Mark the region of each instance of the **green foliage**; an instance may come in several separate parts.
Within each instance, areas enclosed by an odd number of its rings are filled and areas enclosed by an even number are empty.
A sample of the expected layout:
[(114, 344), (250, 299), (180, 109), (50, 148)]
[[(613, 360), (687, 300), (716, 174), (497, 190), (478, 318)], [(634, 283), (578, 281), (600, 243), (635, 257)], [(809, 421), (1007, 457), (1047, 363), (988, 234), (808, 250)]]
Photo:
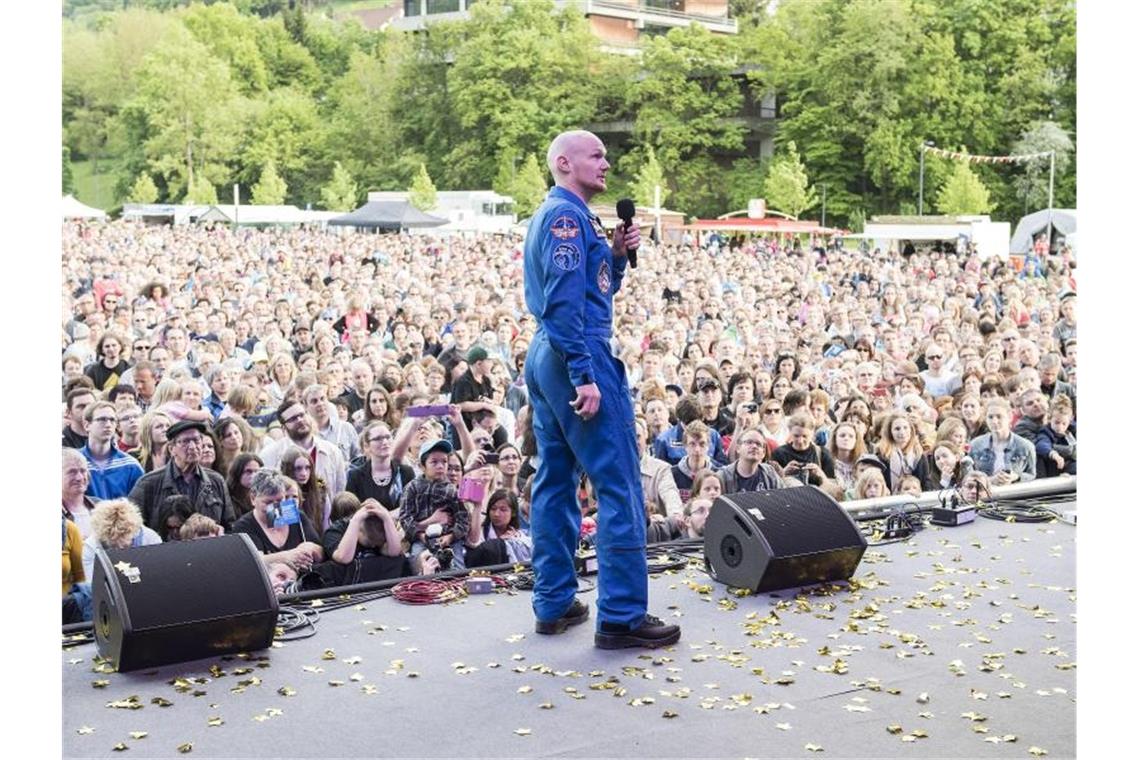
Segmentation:
[(359, 191), (356, 183), (349, 172), (337, 161), (334, 165), (332, 176), (327, 184), (322, 187), (320, 192), (322, 205), (326, 210), (349, 211), (355, 209), (359, 198)]
[(257, 182), (253, 187), (251, 193), (251, 202), (256, 205), (280, 205), (284, 203), (287, 190), (286, 182), (278, 175), (274, 160), (269, 160), (265, 165)]
[(182, 199), (182, 203), (191, 204), (214, 205), (218, 203), (216, 188), (205, 176), (199, 174), (191, 177), (189, 185)]
[[(767, 180), (768, 168), (756, 141), (774, 136), (778, 149), (794, 141), (811, 182), (827, 187), (828, 222), (841, 225), (862, 214), (895, 213), (918, 200), (918, 146), (924, 140), (990, 155), (1058, 149), (1056, 206), (1075, 205), (1076, 62), (1075, 5), (1071, 0), (793, 0), (728, 0), (741, 33), (721, 36), (696, 25), (643, 39), (641, 57), (603, 54), (578, 5), (547, 0), (483, 0), (471, 4), (468, 21), (433, 24), (420, 34), (365, 30), (354, 20), (333, 19), (327, 3), (268, 0), (64, 0), (62, 122), (78, 189), (97, 178), (101, 197), (114, 181), (115, 203), (128, 196), (141, 173), (151, 176), (160, 200), (177, 201), (195, 184), (254, 183), (270, 160), (288, 188), (287, 203), (323, 202), (337, 162), (357, 185), (354, 203), (365, 190), (409, 188), (422, 163), (441, 188), (493, 187), (516, 197), (526, 155), (543, 156), (552, 136), (569, 128), (595, 128), (617, 161), (601, 203), (628, 193), (645, 200), (647, 160), (652, 151), (668, 187), (670, 208), (706, 217), (743, 207)], [(1048, 164), (978, 166), (973, 169), (990, 193), (996, 217), (1010, 219), (1045, 203)], [(926, 185), (941, 188), (954, 168), (950, 161), (926, 161)], [(753, 102), (769, 94), (778, 101), (779, 121), (757, 123)], [(529, 198), (547, 178), (540, 170)]]
[(62, 191), (65, 195), (70, 194), (74, 195), (76, 191), (74, 177), (70, 155), (70, 149), (66, 146), (62, 146), (62, 161), (61, 165), (62, 175)]
[[(1029, 126), (1014, 145), (1012, 149), (1015, 154), (1028, 154), (1055, 151), (1055, 176), (1065, 176), (1069, 171), (1073, 157), (1074, 145), (1069, 136), (1058, 123), (1043, 120)], [(1014, 179), (1013, 184), (1017, 192), (1031, 209), (1045, 208), (1048, 204), (1050, 160), (1047, 156), (1022, 163), (1023, 172)]]
[(941, 213), (949, 215), (971, 215), (988, 213), (991, 209), (989, 191), (965, 161), (956, 161), (954, 169), (938, 194), (936, 201), (936, 207)]
[(151, 204), (157, 201), (159, 196), (157, 187), (149, 175), (144, 172), (138, 176), (126, 201), (133, 203), (146, 204)]
[(427, 211), (435, 207), (437, 203), (437, 191), (423, 163), (421, 163), (417, 174), (408, 191), (410, 204), (422, 211)]
[(514, 199), (516, 212), (521, 219), (530, 216), (544, 200), (547, 193), (546, 173), (540, 165), (535, 154), (529, 153), (518, 172), (510, 195)]
[(819, 200), (814, 186), (810, 186), (806, 170), (801, 160), (794, 141), (788, 143), (785, 149), (772, 163), (764, 183), (764, 192), (768, 206), (797, 218), (806, 210), (816, 206)]
[(670, 191), (666, 184), (664, 172), (651, 145), (646, 148), (646, 156), (644, 162), (638, 171), (633, 186), (633, 197), (640, 206), (654, 206), (656, 188), (660, 186), (660, 203), (663, 208)]

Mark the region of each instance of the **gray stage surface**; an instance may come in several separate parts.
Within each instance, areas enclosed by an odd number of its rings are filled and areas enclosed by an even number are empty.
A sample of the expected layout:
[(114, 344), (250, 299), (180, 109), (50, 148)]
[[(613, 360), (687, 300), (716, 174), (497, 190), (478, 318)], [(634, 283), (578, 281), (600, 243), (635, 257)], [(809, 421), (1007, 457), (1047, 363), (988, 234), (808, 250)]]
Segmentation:
[[(97, 673), (93, 644), (63, 651), (63, 751), (65, 757), (176, 757), (190, 743), (189, 757), (790, 757), (1025, 758), (1047, 751), (1049, 759), (1075, 756), (1075, 527), (1065, 524), (1012, 524), (983, 519), (958, 529), (929, 528), (909, 541), (868, 549), (853, 586), (738, 597), (694, 567), (652, 578), (651, 609), (683, 624), (682, 642), (667, 650), (605, 652), (592, 647), (592, 622), (555, 638), (534, 635), (529, 593), (487, 595), (444, 606), (412, 607), (388, 598), (324, 614), (313, 638), (286, 643), (252, 657), (208, 660), (136, 674)], [(115, 707), (135, 699), (142, 708)]]

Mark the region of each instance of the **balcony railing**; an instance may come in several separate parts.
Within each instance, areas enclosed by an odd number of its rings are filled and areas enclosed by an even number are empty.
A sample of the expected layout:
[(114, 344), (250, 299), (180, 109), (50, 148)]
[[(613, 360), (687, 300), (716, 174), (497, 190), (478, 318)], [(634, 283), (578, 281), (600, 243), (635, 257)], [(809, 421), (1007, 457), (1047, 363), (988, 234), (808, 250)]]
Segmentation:
[(714, 31), (734, 34), (738, 32), (738, 20), (724, 16), (715, 16), (703, 14), (683, 12), (648, 4), (643, 0), (639, 0), (635, 3), (625, 3), (614, 0), (569, 0), (580, 7), (587, 14), (629, 19), (644, 23), (648, 22), (668, 26), (685, 26), (695, 22), (703, 25)]

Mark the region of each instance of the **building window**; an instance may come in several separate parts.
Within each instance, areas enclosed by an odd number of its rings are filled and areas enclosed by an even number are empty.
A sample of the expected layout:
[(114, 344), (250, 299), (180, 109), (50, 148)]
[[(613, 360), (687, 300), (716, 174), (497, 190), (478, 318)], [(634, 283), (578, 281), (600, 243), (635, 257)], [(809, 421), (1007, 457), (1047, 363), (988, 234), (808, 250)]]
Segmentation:
[(428, 15), (457, 12), (461, 10), (461, 0), (427, 0), (427, 9), (426, 11)]
[(673, 11), (681, 13), (685, 13), (685, 0), (643, 0), (645, 8), (654, 9), (661, 9)]
[(407, 17), (412, 17), (420, 15), (421, 7), (421, 0), (404, 0), (404, 15)]

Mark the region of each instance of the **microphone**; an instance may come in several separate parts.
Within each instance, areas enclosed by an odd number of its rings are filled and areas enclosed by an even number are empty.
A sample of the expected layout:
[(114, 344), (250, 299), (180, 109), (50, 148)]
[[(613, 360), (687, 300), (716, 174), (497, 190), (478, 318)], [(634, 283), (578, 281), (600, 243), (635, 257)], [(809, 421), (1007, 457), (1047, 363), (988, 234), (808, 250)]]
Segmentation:
[[(616, 212), (627, 230), (631, 223), (636, 212), (634, 201), (628, 198), (623, 198), (618, 201), (616, 207)], [(637, 247), (629, 248), (628, 246), (626, 250), (630, 267), (637, 268)]]

